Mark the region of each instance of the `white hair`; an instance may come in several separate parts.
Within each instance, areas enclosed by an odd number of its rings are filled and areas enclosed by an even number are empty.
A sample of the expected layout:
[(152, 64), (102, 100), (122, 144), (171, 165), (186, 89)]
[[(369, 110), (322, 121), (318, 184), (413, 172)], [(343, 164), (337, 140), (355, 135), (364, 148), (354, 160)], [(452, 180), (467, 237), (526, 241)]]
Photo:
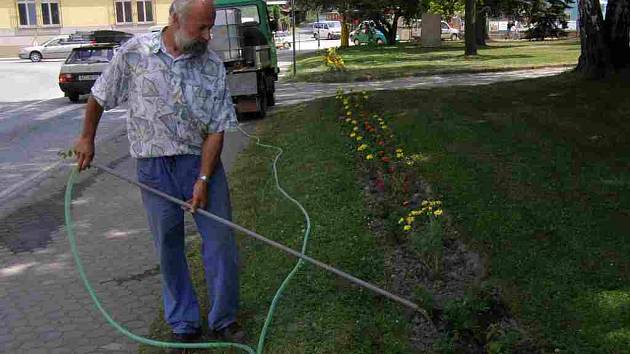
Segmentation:
[[(194, 4), (200, 0), (173, 0), (170, 7), (169, 12), (170, 17), (177, 15), (181, 19), (185, 19), (189, 13), (191, 8)], [(211, 3), (214, 10), (214, 1), (210, 0), (201, 0), (202, 1)]]

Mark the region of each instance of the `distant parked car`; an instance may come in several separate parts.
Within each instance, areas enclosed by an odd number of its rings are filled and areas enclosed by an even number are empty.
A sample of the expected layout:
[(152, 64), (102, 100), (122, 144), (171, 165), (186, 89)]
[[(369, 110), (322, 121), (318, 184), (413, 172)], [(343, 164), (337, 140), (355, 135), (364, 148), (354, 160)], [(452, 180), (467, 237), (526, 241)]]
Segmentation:
[(166, 26), (162, 25), (154, 25), (156, 26), (152, 26), (149, 28), (149, 32), (161, 32), (164, 28)]
[(340, 21), (324, 21), (318, 22), (313, 23), (313, 37), (316, 39), (322, 38), (323, 39), (337, 39), (341, 38), (341, 34), (342, 26)]
[(291, 41), (288, 35), (288, 33), (284, 32), (279, 32), (279, 31), (274, 33), (274, 40), (276, 48), (282, 48), (287, 49), (291, 48)]
[(90, 93), (93, 85), (98, 78), (111, 61), (119, 45), (116, 43), (108, 44), (95, 44), (73, 49), (70, 55), (62, 66), (59, 75), (59, 84), (60, 88), (71, 102), (77, 102), (81, 95)]
[(441, 38), (444, 39), (456, 40), (460, 39), (461, 34), (459, 30), (451, 27), (447, 22), (443, 21), (441, 21)]
[(373, 40), (375, 44), (380, 45), (388, 44), (387, 39), (383, 33), (377, 29), (371, 28), (372, 33), (371, 34), (366, 30), (364, 26), (362, 26), (355, 30), (350, 33), (350, 38), (356, 47), (357, 46), (366, 43), (370, 43), (370, 36), (373, 36)]
[(71, 39), (70, 36), (57, 36), (45, 42), (41, 45), (22, 48), (19, 53), (19, 57), (22, 59), (29, 59), (33, 62), (38, 62), (44, 59), (66, 59), (72, 50), (90, 44), (90, 41), (85, 39)]

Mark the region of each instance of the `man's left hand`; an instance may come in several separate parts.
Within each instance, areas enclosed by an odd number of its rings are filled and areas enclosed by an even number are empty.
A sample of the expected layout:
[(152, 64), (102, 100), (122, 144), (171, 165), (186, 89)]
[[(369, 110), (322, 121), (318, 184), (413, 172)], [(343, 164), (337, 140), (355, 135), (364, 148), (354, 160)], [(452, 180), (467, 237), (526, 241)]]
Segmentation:
[(207, 205), (208, 193), (208, 185), (206, 181), (199, 180), (194, 184), (193, 194), (193, 198), (187, 202), (191, 205), (190, 212), (195, 213), (198, 208), (204, 209)]

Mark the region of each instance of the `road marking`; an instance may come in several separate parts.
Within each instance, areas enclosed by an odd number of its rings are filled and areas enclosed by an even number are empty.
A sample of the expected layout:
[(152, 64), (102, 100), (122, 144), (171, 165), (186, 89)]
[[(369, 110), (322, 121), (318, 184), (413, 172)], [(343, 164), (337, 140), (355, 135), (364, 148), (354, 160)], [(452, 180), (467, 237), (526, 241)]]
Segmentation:
[(10, 114), (21, 110), (25, 110), (45, 102), (51, 101), (56, 99), (58, 98), (53, 98), (55, 99), (50, 99), (42, 100), (31, 103), (24, 106), (19, 106), (13, 109), (11, 109), (5, 112), (0, 112), (0, 120), (6, 119), (11, 117), (4, 117), (4, 115)]
[(80, 105), (70, 104), (72, 105), (65, 106), (55, 109), (55, 110), (43, 113), (35, 117), (33, 120), (38, 121), (51, 119), (56, 117), (62, 114), (66, 113), (84, 108), (84, 105)]

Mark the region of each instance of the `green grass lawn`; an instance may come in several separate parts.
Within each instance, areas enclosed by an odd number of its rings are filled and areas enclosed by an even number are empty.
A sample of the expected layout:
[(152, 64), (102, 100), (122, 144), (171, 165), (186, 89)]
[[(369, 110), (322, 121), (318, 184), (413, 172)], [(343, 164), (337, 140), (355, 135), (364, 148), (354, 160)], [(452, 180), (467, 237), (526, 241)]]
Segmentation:
[(417, 44), (402, 43), (394, 46), (386, 46), (370, 47), (366, 46), (352, 47), (339, 51), (348, 69), (344, 72), (330, 72), (321, 59), (323, 54), (315, 54), (298, 58), (296, 80), (318, 82), (347, 82), (384, 79), (417, 75), (465, 72), (478, 72), (534, 68), (548, 66), (573, 65), (577, 63), (580, 51), (579, 42), (574, 40), (564, 40), (562, 41), (532, 42), (501, 42), (491, 43), (486, 47), (480, 47), (478, 57), (468, 58), (464, 56), (464, 46), (462, 42), (443, 42), (442, 48), (423, 48)]
[(545, 347), (568, 353), (630, 353), (630, 188), (630, 102), (627, 98), (630, 82), (622, 79), (607, 82), (581, 81), (570, 73), (558, 77), (499, 84), (475, 88), (456, 88), (390, 92), (377, 95), (371, 105), (374, 111), (386, 111), (393, 120), (392, 126), (409, 152), (420, 152), (430, 158), (420, 166), (421, 173), (442, 196), (445, 206), (470, 244), (487, 256), (491, 281), (502, 288), (506, 300), (511, 308)]
[[(629, 80), (583, 81), (571, 74), (555, 77), (477, 87), (395, 91), (375, 93), (367, 110), (384, 113), (407, 153), (420, 153), (427, 158), (416, 168), (434, 190), (462, 238), (485, 257), (488, 270), (487, 282), (500, 288), (504, 301), (545, 352), (578, 353), (630, 353), (630, 119)], [(308, 254), (382, 286), (389, 275), (383, 269), (384, 245), (376, 241), (366, 225), (368, 221), (356, 161), (340, 131), (332, 98), (289, 109), (282, 109), (260, 124), (259, 131), (265, 141), (286, 148), (280, 167), (281, 182), (310, 212), (314, 227)], [(353, 287), (309, 265), (300, 272), (281, 301), (268, 338), (265, 353), (411, 353), (406, 344), (407, 330), (401, 307)], [(272, 153), (252, 146), (244, 152), (230, 176), (236, 222), (299, 250), (304, 226), (300, 212), (279, 197), (269, 173)], [(296, 260), (257, 242), (241, 236), (243, 321), (252, 344), (256, 341), (272, 296)], [(154, 324), (151, 335), (164, 338), (168, 330), (159, 319)], [(192, 261), (197, 286), (202, 283), (202, 268), (198, 261)]]

